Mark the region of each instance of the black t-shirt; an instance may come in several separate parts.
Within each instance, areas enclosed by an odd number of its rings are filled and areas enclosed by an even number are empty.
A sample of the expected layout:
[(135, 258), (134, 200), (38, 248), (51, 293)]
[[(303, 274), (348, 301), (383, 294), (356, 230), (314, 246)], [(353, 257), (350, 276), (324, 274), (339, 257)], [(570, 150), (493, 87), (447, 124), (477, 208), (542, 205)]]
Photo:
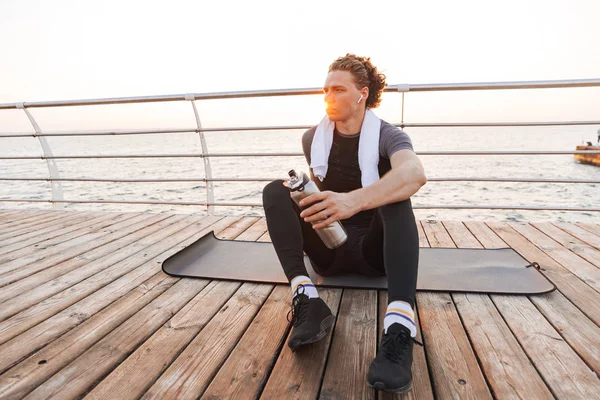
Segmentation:
[[(334, 130), (333, 142), (328, 161), (328, 169), (327, 174), (323, 182), (317, 182), (321, 189), (342, 193), (353, 191), (362, 187), (361, 176), (362, 176), (358, 161), (358, 152), (360, 133), (352, 135), (343, 135)], [(380, 178), (391, 169), (390, 159), (392, 154), (399, 150), (406, 149), (413, 150), (412, 143), (409, 136), (402, 130), (382, 120), (381, 125), (379, 144), (380, 157), (378, 167)], [(372, 209), (360, 212), (346, 220), (341, 221), (344, 225), (361, 226), (368, 226), (376, 210)], [(304, 133), (302, 140), (304, 154), (309, 165), (312, 142), (316, 131), (316, 126)]]

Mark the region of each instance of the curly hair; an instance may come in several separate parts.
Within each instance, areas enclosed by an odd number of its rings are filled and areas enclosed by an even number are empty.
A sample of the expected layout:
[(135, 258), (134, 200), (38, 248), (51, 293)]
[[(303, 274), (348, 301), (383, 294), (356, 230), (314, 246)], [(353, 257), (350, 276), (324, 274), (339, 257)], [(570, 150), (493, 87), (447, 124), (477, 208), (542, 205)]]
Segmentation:
[(369, 57), (361, 57), (347, 52), (346, 56), (340, 57), (329, 66), (329, 72), (336, 70), (347, 71), (351, 73), (358, 88), (368, 87), (369, 93), (366, 103), (366, 108), (375, 108), (379, 106), (381, 102), (381, 96), (386, 85), (386, 76), (378, 71), (376, 67), (371, 62)]

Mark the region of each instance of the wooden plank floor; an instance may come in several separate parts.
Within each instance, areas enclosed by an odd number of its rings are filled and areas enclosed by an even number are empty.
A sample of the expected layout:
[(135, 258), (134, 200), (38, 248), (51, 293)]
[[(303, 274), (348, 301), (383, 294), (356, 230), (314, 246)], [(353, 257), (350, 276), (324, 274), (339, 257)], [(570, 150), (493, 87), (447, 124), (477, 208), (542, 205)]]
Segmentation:
[(420, 292), (416, 295), (420, 335), (426, 346), (414, 346), (414, 391), (403, 396), (378, 393), (366, 386), (366, 373), (377, 348), (387, 297), (386, 291), (346, 289), (320, 289), (320, 294), (337, 316), (336, 325), (325, 339), (304, 351), (293, 354), (285, 344), (290, 331), (286, 317), (291, 302), (289, 286), (168, 277), (161, 270), (162, 261), (213, 229), (221, 239), (270, 241), (264, 219), (253, 217), (228, 217), (163, 214), (0, 210), (0, 399), (140, 399), (297, 399), (395, 399), (495, 399), (600, 399), (600, 224), (419, 221), (421, 247), (493, 248), (510, 246), (542, 267), (542, 272), (558, 287), (555, 292), (538, 296), (517, 296)]

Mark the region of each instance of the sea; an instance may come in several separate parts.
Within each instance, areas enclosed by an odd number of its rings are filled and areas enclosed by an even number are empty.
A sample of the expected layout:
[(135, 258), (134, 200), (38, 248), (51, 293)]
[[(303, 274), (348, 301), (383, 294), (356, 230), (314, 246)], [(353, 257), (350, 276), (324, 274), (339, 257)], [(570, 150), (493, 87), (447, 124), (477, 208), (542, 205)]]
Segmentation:
[[(411, 199), (415, 207), (426, 205), (456, 206), (522, 206), (599, 208), (600, 204), (600, 184), (571, 183), (449, 182), (430, 181)], [(411, 138), (416, 151), (572, 150), (585, 139), (594, 138), (599, 126), (545, 126), (541, 127), (484, 127), (404, 128)], [(474, 156), (452, 155), (437, 156), (421, 155), (427, 178), (520, 178), (543, 179), (600, 179), (600, 167), (578, 163), (572, 155), (494, 155)], [(205, 175), (203, 160), (198, 158), (129, 159), (95, 159), (55, 160), (61, 178), (89, 178), (124, 179), (181, 178), (202, 179)], [(46, 138), (55, 155), (164, 154), (202, 153), (200, 139), (197, 133), (81, 137), (58, 137)], [(62, 182), (60, 186), (66, 200), (102, 200), (188, 202), (205, 202), (207, 194), (204, 182), (117, 183), (113, 182)], [(205, 135), (209, 153), (301, 152), (302, 129), (276, 131), (252, 131), (210, 132)], [(600, 213), (534, 210), (415, 209), (416, 218), (442, 220), (543, 221), (600, 223)], [(290, 169), (309, 171), (304, 157), (223, 157), (209, 158), (213, 178), (285, 178)], [(126, 212), (135, 211), (207, 214), (207, 209), (202, 206), (123, 204), (64, 204), (61, 209)], [(214, 201), (262, 203), (262, 188), (268, 182), (214, 182)], [(0, 199), (52, 199), (49, 181), (0, 181)], [(0, 160), (0, 178), (47, 178), (49, 174), (45, 159), (30, 160)], [(0, 156), (43, 156), (38, 138), (0, 138)], [(211, 213), (219, 215), (264, 215), (261, 207), (214, 207)], [(0, 209), (28, 208), (51, 209), (51, 203), (22, 203), (0, 202)]]

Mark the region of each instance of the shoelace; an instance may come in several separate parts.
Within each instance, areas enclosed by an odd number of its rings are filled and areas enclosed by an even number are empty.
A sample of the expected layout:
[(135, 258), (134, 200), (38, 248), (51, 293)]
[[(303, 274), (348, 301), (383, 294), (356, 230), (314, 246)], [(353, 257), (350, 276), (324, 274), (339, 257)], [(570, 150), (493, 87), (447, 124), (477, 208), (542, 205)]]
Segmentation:
[(385, 357), (392, 361), (397, 363), (400, 361), (404, 360), (408, 353), (410, 341), (423, 347), (423, 344), (412, 337), (411, 337), (409, 332), (405, 330), (402, 330), (396, 333), (384, 335), (381, 349), (383, 352)]
[(304, 295), (305, 290), (303, 285), (299, 285), (297, 295), (294, 297), (290, 311), (288, 312), (287, 319), (294, 327), (300, 324), (305, 320), (308, 308), (308, 301), (303, 301), (303, 298), (301, 299), (300, 295)]

